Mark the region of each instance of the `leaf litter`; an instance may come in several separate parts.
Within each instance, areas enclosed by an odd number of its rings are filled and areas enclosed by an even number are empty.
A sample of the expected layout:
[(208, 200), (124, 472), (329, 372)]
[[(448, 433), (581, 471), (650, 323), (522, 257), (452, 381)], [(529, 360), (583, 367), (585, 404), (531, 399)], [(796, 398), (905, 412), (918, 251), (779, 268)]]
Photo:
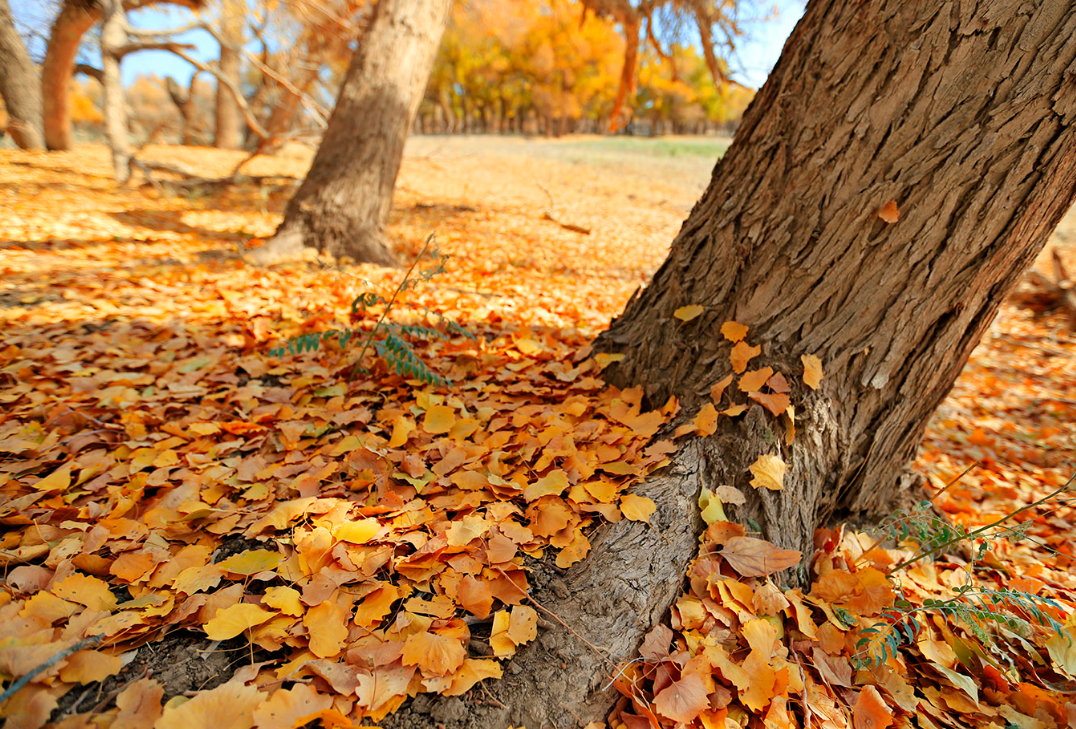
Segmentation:
[[(1, 707), (9, 726), (38, 727), (53, 721), (95, 720), (125, 727), (339, 725), (377, 721), (421, 691), (463, 697), (539, 633), (539, 616), (527, 603), (527, 559), (549, 554), (564, 569), (586, 557), (591, 531), (603, 521), (648, 520), (655, 505), (628, 490), (670, 457), (675, 446), (652, 438), (677, 415), (676, 403), (645, 413), (640, 391), (605, 387), (587, 343), (659, 261), (681, 213), (645, 206), (585, 242), (536, 221), (523, 194), (506, 193), (497, 212), (481, 190), (515, 190), (483, 160), (459, 165), (476, 183), (471, 220), (408, 204), (413, 199), (452, 199), (428, 162), (406, 163), (392, 231), (413, 251), (433, 226), (451, 256), (448, 277), (416, 293), (420, 304), (470, 327), (478, 339), (429, 342), (425, 354), (458, 385), (449, 391), (414, 385), (380, 368), (348, 384), (340, 374), (346, 356), (332, 350), (280, 360), (265, 357), (267, 348), (293, 335), (330, 328), (360, 290), (392, 287), (399, 273), (362, 266), (348, 273), (310, 263), (272, 271), (245, 268), (226, 248), (271, 231), (284, 195), (240, 188), (206, 202), (112, 190), (103, 180), (103, 150), (89, 148), (62, 155), (4, 154), (0, 179), (40, 193), (5, 200), (0, 237), (25, 242), (4, 250), (4, 341), (0, 356), (0, 512), (6, 589), (0, 595), (0, 674), (19, 678), (86, 636), (100, 636), (101, 645), (72, 654), (37, 675)], [(850, 531), (819, 531), (810, 588), (780, 589), (775, 576), (802, 559), (725, 521), (722, 505), (744, 499), (732, 485), (699, 500), (708, 527), (668, 626), (658, 625), (614, 685), (625, 696), (610, 719), (613, 726), (792, 727), (800, 722), (841, 727), (938, 726), (1069, 726), (1076, 712), (1062, 688), (1076, 661), (1057, 637), (1001, 632), (987, 645), (961, 623), (927, 615), (914, 644), (867, 668), (856, 660), (858, 631), (882, 621), (898, 597), (885, 573), (913, 550)], [(1064, 482), (1073, 451), (1073, 343), (1056, 322), (1007, 308), (933, 421), (917, 465), (937, 490), (936, 507), (968, 527), (987, 523)], [(1029, 541), (994, 542), (974, 578), (1052, 597), (1072, 611), (1071, 507), (1030, 513)], [(808, 354), (802, 373), (746, 369), (762, 349), (747, 342), (748, 326), (727, 321), (719, 331), (731, 343), (730, 370), (707, 404), (675, 434), (712, 434), (720, 417), (738, 417), (754, 402), (794, 423), (788, 380), (819, 388), (823, 362)], [(140, 654), (182, 629), (190, 641), (239, 649), (225, 676), (184, 696), (127, 666), (143, 666)], [(969, 563), (952, 555), (902, 570), (899, 597), (917, 606), (965, 583)], [(786, 463), (760, 452), (750, 486), (781, 489)], [(624, 184), (598, 176), (587, 209), (615, 209)], [(231, 163), (218, 151), (167, 150), (210, 169)], [(70, 702), (103, 681), (113, 681), (111, 700)], [(258, 160), (278, 172), (301, 174), (301, 163)], [(547, 160), (548, 175), (569, 175)], [(684, 323), (702, 312), (677, 310)]]

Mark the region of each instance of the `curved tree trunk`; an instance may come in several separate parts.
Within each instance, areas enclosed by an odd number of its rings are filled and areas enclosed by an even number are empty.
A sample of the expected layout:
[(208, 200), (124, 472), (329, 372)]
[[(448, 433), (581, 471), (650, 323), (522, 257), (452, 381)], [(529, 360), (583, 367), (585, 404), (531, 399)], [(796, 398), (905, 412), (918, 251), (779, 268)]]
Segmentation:
[(353, 57), (338, 100), (309, 173), (287, 207), (284, 220), (271, 240), (249, 256), (258, 263), (301, 252), (303, 245), (362, 261), (390, 265), (396, 262), (382, 239), (406, 137), (419, 107), (448, 14), (450, 0), (380, 0), (363, 42)]
[(3, 100), (9, 117), (8, 130), (16, 144), (23, 149), (44, 149), (44, 144), (41, 89), (40, 83), (25, 46), (15, 27), (8, 0), (0, 0), (0, 96)]
[(131, 155), (128, 134), (128, 124), (127, 105), (121, 77), (121, 59), (127, 40), (127, 20), (121, 0), (101, 0), (104, 10), (100, 44), (102, 57), (101, 80), (103, 88), (105, 129), (113, 163), (114, 175), (118, 183), (124, 184), (129, 180)]
[(640, 19), (635, 14), (625, 14), (624, 18), (619, 18), (626, 43), (624, 57), (617, 92), (609, 118), (609, 131), (615, 132), (621, 129), (630, 121), (631, 111), (625, 108), (635, 91), (637, 58), (638, 54), (639, 36), (641, 25)]
[[(746, 368), (773, 367), (788, 379), (797, 432), (789, 444), (788, 415), (774, 417), (730, 385), (718, 410), (731, 400), (753, 406), (738, 417), (719, 415), (715, 434), (683, 442), (671, 466), (638, 489), (657, 503), (652, 528), (625, 521), (602, 528), (587, 559), (560, 577), (535, 570), (536, 598), (576, 631), (554, 624), (515, 657), (483, 706), (422, 699), (384, 725), (464, 727), (565, 727), (603, 720), (615, 697), (607, 688), (618, 667), (635, 658), (642, 636), (663, 617), (697, 548), (699, 488), (732, 485), (748, 497), (731, 515), (757, 522), (767, 539), (807, 551), (816, 524), (857, 514), (874, 516), (901, 492), (902, 474), (935, 407), (942, 400), (1002, 301), (1076, 196), (1076, 0), (1029, 5), (1013, 0), (814, 0), (790, 38), (779, 62), (745, 116), (735, 143), (716, 167), (710, 186), (684, 225), (651, 285), (635, 297), (596, 346), (626, 355), (609, 374), (618, 384), (640, 383), (654, 406), (677, 395), (688, 421), (716, 384), (732, 372), (729, 343), (718, 330), (729, 319), (751, 326), (746, 340), (762, 349)], [(788, 465), (783, 490), (755, 492), (747, 469), (760, 454), (779, 455)], [(802, 355), (818, 355), (826, 371), (816, 391), (803, 384)], [(698, 304), (704, 313), (686, 323), (673, 316), (678, 308)], [(580, 636), (606, 655), (599, 659)]]
[(102, 18), (102, 9), (95, 0), (66, 0), (52, 26), (46, 48), (46, 54), (42, 67), (42, 82), (43, 122), (45, 144), (49, 150), (69, 150), (72, 145), (71, 111), (68, 91), (80, 42), (84, 34)]

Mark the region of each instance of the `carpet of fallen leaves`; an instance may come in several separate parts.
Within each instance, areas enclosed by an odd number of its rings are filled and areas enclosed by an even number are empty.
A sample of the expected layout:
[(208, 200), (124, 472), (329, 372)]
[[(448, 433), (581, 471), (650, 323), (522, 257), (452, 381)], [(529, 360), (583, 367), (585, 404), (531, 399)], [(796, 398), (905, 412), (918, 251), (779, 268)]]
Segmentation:
[[(251, 185), (173, 195), (113, 188), (102, 147), (47, 155), (0, 151), (0, 551), (0, 677), (5, 687), (45, 666), (0, 706), (7, 727), (247, 727), (344, 726), (375, 723), (423, 691), (484, 703), (482, 687), (545, 623), (528, 598), (527, 560), (545, 558), (565, 569), (586, 558), (591, 532), (604, 521), (648, 520), (654, 503), (627, 492), (676, 450), (671, 440), (653, 440), (677, 409), (640, 413), (639, 393), (606, 387), (586, 344), (656, 267), (705, 178), (708, 165), (623, 167), (556, 153), (558, 141), (494, 147), (431, 144), (404, 163), (391, 230), (403, 257), (414, 256), (432, 231), (449, 259), (446, 272), (411, 294), (413, 303), (460, 322), (476, 337), (429, 341), (424, 355), (454, 386), (440, 389), (406, 381), (380, 365), (348, 382), (349, 349), (275, 358), (266, 353), (284, 338), (346, 324), (351, 300), (362, 291), (391, 292), (402, 271), (304, 262), (271, 269), (248, 268), (235, 253), (244, 242), (271, 234), (289, 188)], [(855, 664), (859, 631), (878, 622), (895, 597), (887, 574), (914, 546), (879, 546), (869, 533), (820, 531), (810, 588), (781, 591), (770, 578), (789, 558), (720, 518), (729, 490), (700, 505), (710, 527), (668, 625), (656, 627), (614, 683), (624, 695), (610, 719), (611, 726), (792, 727), (1076, 727), (1074, 640), (1000, 626), (985, 644), (964, 624), (924, 612), (916, 643), (871, 669)], [(988, 523), (1064, 484), (1076, 454), (1076, 342), (1060, 317), (1005, 308), (931, 426), (918, 465), (938, 492), (937, 507), (968, 527)], [(1051, 597), (1063, 605), (1054, 616), (1076, 635), (1072, 508), (1056, 502), (1018, 517), (1029, 522), (1027, 540), (994, 542), (973, 565), (956, 553), (899, 572), (904, 597), (914, 604), (944, 596), (968, 579)], [(746, 360), (733, 363), (740, 381), (688, 421), (679, 432), (705, 432), (752, 400), (787, 418), (787, 378), (817, 379), (825, 364), (806, 360), (803, 372), (746, 371)], [(210, 176), (227, 173), (238, 157), (209, 150), (156, 147), (150, 154)], [(306, 160), (300, 156), (253, 161), (249, 174), (302, 175)], [(783, 464), (759, 461), (755, 486), (779, 487)]]

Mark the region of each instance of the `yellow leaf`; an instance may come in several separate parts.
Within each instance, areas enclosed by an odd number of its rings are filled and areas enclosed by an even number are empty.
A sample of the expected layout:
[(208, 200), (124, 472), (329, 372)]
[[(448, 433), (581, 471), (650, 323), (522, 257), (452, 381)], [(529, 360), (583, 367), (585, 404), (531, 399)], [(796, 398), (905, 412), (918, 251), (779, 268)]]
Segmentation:
[(630, 520), (648, 522), (650, 517), (656, 509), (656, 504), (650, 499), (646, 497), (642, 497), (632, 494), (627, 494), (621, 497), (620, 508), (624, 517)]
[(169, 702), (165, 707), (161, 716), (154, 725), (154, 729), (191, 729), (195, 727), (203, 727), (215, 729), (249, 729), (254, 725), (253, 712), (264, 696), (253, 686), (247, 686), (236, 679), (209, 691), (199, 692), (191, 699), (182, 703)]
[(116, 698), (116, 705), (119, 711), (109, 729), (150, 729), (161, 715), (161, 700), (164, 690), (157, 681), (148, 678), (138, 680), (123, 690)]
[(517, 605), (512, 608), (507, 633), (508, 638), (517, 646), (523, 645), (537, 638), (537, 626), (538, 616), (536, 611), (531, 606)]
[(569, 486), (567, 475), (563, 470), (554, 470), (545, 476), (530, 484), (524, 490), (523, 496), (528, 502), (537, 500), (543, 496), (554, 494), (559, 495)]
[(215, 616), (203, 626), (208, 637), (212, 640), (227, 640), (235, 637), (247, 630), (263, 623), (274, 617), (274, 613), (255, 605), (244, 603), (240, 603), (217, 611)]
[(734, 375), (730, 374), (711, 387), (710, 392), (711, 399), (715, 405), (719, 404), (725, 390), (731, 383)]
[(50, 588), (50, 592), (56, 596), (85, 606), (93, 610), (110, 611), (115, 608), (117, 601), (109, 589), (108, 583), (95, 577), (74, 573)]
[(279, 689), (255, 710), (253, 716), (254, 724), (260, 729), (291, 729), (306, 725), (305, 719), (314, 713), (331, 708), (334, 699), (331, 695), (319, 693), (312, 685), (299, 683), (288, 689)]
[(355, 611), (354, 622), (361, 627), (369, 627), (377, 624), (389, 613), (393, 604), (400, 596), (399, 588), (391, 584), (383, 584), (382, 586), (368, 593)]
[(339, 525), (333, 530), (332, 534), (335, 539), (352, 544), (366, 544), (380, 531), (381, 526), (377, 519), (367, 518), (352, 522), (345, 522)]
[(309, 649), (316, 656), (320, 658), (331, 658), (339, 654), (345, 645), (349, 634), (349, 630), (347, 625), (349, 616), (332, 598), (310, 609), (303, 618), (303, 624), (309, 631)]
[(608, 353), (599, 353), (595, 355), (595, 361), (598, 363), (599, 367), (603, 369), (610, 364), (621, 361), (625, 358), (625, 354), (621, 353), (614, 354)]
[(188, 426), (191, 432), (200, 436), (206, 436), (216, 434), (221, 430), (219, 425), (215, 423), (203, 422), (192, 423)]
[(262, 598), (263, 604), (275, 609), (286, 615), (295, 617), (301, 616), (306, 610), (300, 601), (301, 593), (293, 588), (282, 586), (267, 588)]
[(425, 631), (408, 637), (403, 646), (402, 657), (404, 665), (417, 665), (425, 676), (444, 676), (452, 673), (462, 666), (466, 657), (466, 652), (459, 639)]
[(60, 671), (60, 678), (66, 682), (86, 684), (102, 680), (119, 672), (122, 667), (122, 659), (120, 655), (111, 655), (107, 653), (90, 650), (83, 650), (73, 654), (66, 659), (66, 664)]
[(783, 479), (787, 466), (782, 459), (773, 455), (765, 454), (760, 456), (749, 468), (754, 477), (751, 481), (751, 485), (757, 489), (763, 487), (774, 491), (783, 489)]
[(719, 521), (729, 521), (723, 509), (723, 505), (720, 499), (712, 492), (708, 488), (703, 488), (700, 493), (699, 500), (700, 513), (701, 517), (708, 526)]
[(460, 580), (457, 590), (457, 601), (463, 608), (478, 617), (484, 619), (489, 615), (493, 600), (491, 589), (487, 583), (470, 575), (466, 575)]
[(804, 367), (803, 380), (805, 384), (813, 390), (817, 390), (823, 375), (822, 364), (820, 358), (814, 355), (809, 354), (800, 356)]
[(65, 491), (70, 487), (73, 464), (69, 462), (65, 464), (44, 478), (32, 485), (34, 489), (40, 491), (57, 491), (61, 492)]
[(508, 636), (508, 631), (510, 623), (510, 616), (508, 610), (500, 610), (495, 613), (490, 638), (490, 645), (496, 657), (501, 658), (509, 657), (515, 654), (516, 648), (515, 644)]
[(469, 691), (480, 681), (487, 678), (498, 679), (502, 677), (502, 670), (500, 665), (497, 661), (488, 659), (475, 659), (467, 658), (461, 667), (452, 677), (452, 684), (440, 693), (446, 696), (459, 696)]
[(283, 557), (280, 553), (262, 549), (248, 551), (234, 555), (218, 563), (223, 572), (244, 576), (248, 576), (274, 569), (281, 563)]
[(403, 445), (416, 427), (413, 421), (405, 416), (401, 415), (396, 418), (393, 424), (393, 430), (388, 443), (389, 448), (397, 448)]
[(489, 524), (483, 516), (475, 514), (466, 516), (452, 524), (448, 529), (446, 535), (449, 546), (458, 547), (467, 545), (474, 539), (485, 535), (489, 529)]
[(572, 541), (558, 553), (555, 562), (558, 567), (565, 569), (582, 560), (589, 552), (591, 546), (588, 539), (581, 531), (577, 531), (574, 535)]
[(428, 433), (436, 435), (449, 433), (456, 421), (455, 412), (453, 408), (444, 405), (432, 406), (427, 412), (423, 420), (423, 429)]
[(516, 340), (516, 348), (522, 353), (526, 355), (532, 355), (542, 350), (542, 345), (533, 339), (525, 338)]
[(673, 314), (675, 318), (685, 322), (691, 321), (703, 313), (705, 308), (700, 305), (688, 305), (676, 309)]
[(695, 431), (698, 435), (706, 437), (712, 435), (716, 432), (718, 413), (712, 402), (707, 402), (700, 408), (693, 421)]
[(735, 343), (743, 340), (749, 330), (748, 326), (732, 321), (725, 321), (720, 328), (721, 333), (727, 340)]
[(761, 346), (750, 346), (745, 342), (742, 341), (735, 344), (730, 354), (730, 360), (733, 370), (736, 374), (740, 374), (745, 371), (749, 361), (761, 353)]

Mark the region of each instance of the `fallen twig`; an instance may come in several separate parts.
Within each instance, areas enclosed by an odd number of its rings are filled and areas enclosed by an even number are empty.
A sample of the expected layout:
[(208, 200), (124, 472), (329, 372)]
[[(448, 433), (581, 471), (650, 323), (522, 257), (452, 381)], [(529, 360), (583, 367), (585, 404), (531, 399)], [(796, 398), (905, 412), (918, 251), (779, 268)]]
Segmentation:
[(30, 682), (34, 677), (50, 668), (60, 661), (80, 650), (94, 646), (101, 642), (102, 636), (98, 635), (79, 641), (60, 651), (44, 662), (35, 667), (11, 684), (0, 696), (0, 704), (2, 704), (15, 693)]

